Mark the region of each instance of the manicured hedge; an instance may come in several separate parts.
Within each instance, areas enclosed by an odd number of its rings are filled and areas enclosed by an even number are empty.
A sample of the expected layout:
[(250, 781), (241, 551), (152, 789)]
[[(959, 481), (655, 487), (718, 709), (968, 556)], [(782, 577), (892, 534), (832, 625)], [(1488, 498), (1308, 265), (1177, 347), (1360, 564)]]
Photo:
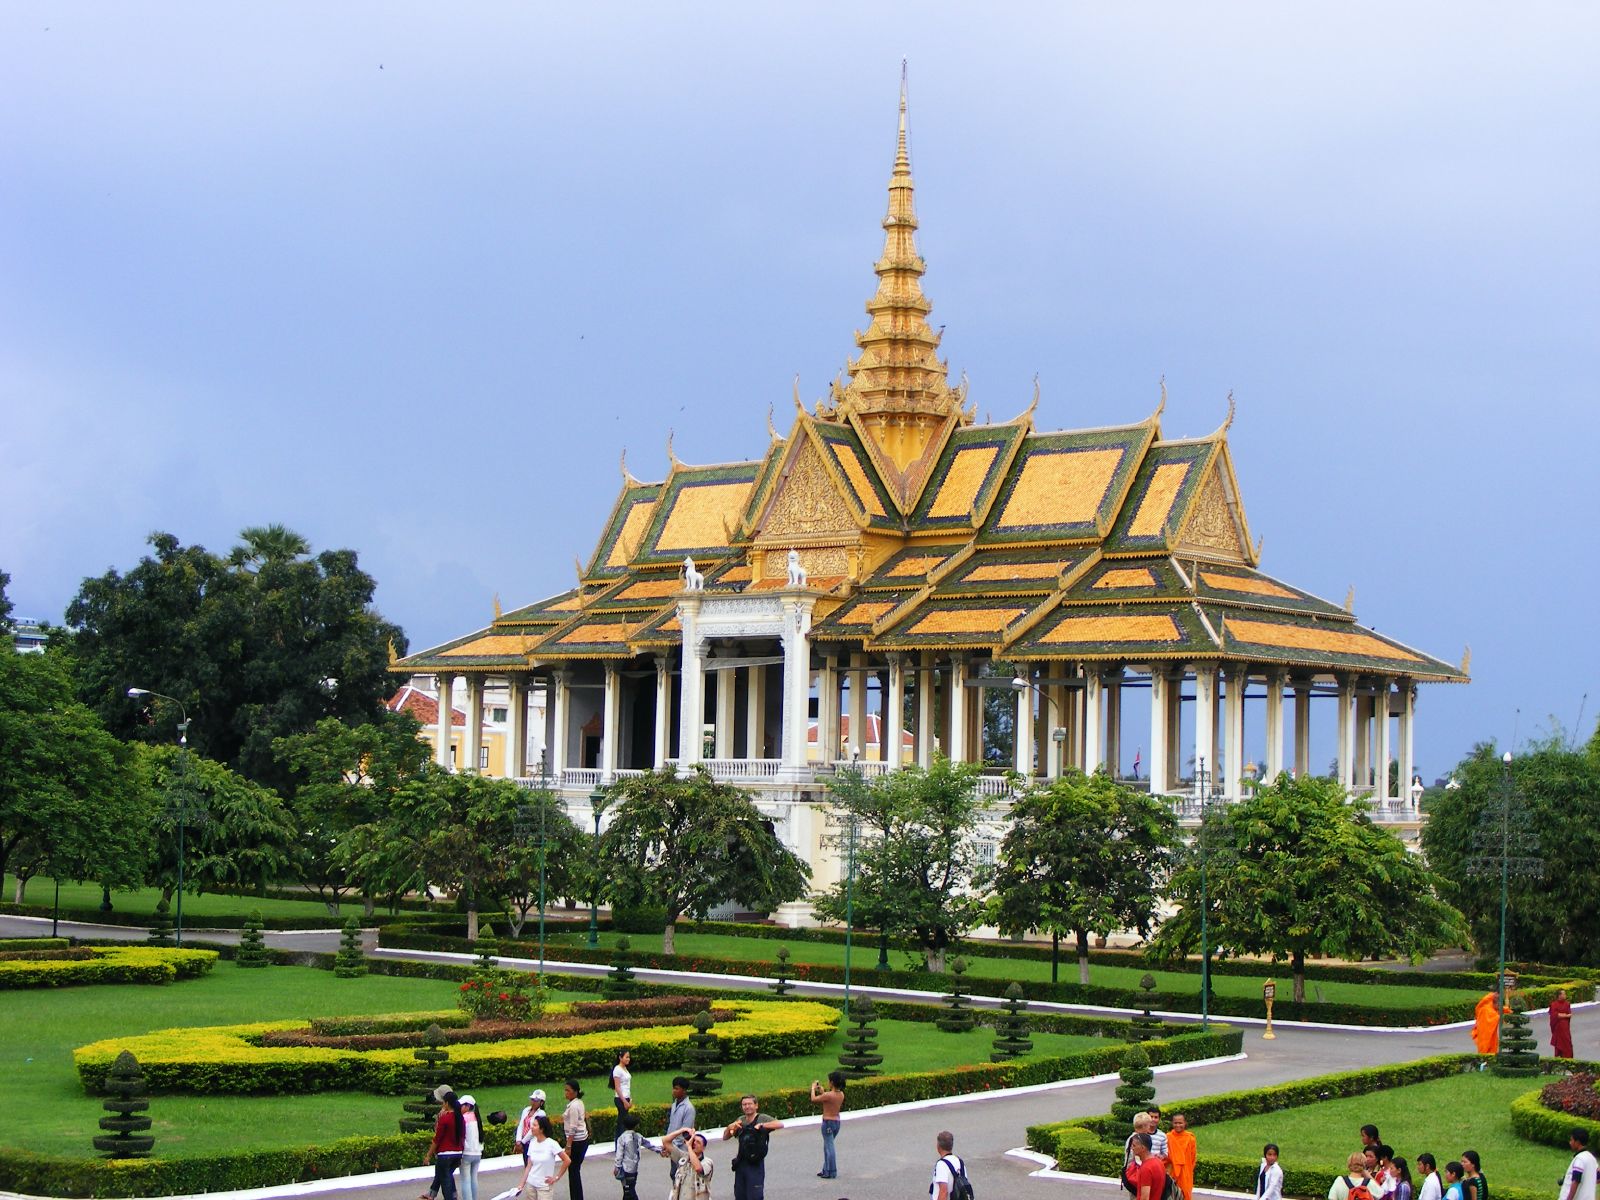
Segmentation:
[(123, 944), (90, 950), (91, 958), (37, 958), (0, 960), (0, 989), (14, 989), (124, 983), (163, 984), (197, 977), (211, 970), (218, 956), (211, 950), (168, 948)]
[[(96, 908), (72, 909), (62, 908), (57, 915), (61, 921), (140, 928), (149, 927), (153, 919), (150, 913), (103, 912)], [(328, 917), (325, 912), (300, 916), (266, 916), (261, 920), (265, 930), (341, 930), (347, 917)], [(395, 916), (381, 913), (359, 919), (365, 927), (380, 927), (395, 921), (414, 925), (459, 924), (459, 915), (447, 912), (408, 912)], [(247, 919), (242, 913), (193, 917), (186, 915), (185, 929), (242, 929)], [(50, 918), (55, 910), (50, 906), (27, 904), (0, 903), (0, 914)]]
[(1589, 1132), (1591, 1145), (1600, 1146), (1600, 1121), (1566, 1112), (1545, 1108), (1540, 1099), (1541, 1087), (1514, 1099), (1510, 1106), (1510, 1117), (1514, 1131), (1523, 1139), (1564, 1149), (1569, 1147), (1568, 1131), (1576, 1127), (1584, 1128)]
[[(126, 1049), (138, 1058), (150, 1091), (214, 1094), (354, 1090), (400, 1095), (407, 1089), (407, 1071), (415, 1063), (410, 1049), (358, 1051), (313, 1047), (278, 1048), (252, 1044), (255, 1036), (269, 1031), (304, 1029), (303, 1019), (214, 1027), (186, 1027), (100, 1041), (75, 1049), (74, 1062), (87, 1092), (102, 1093), (107, 1072), (118, 1053)], [(616, 1050), (630, 1048), (637, 1070), (673, 1069), (681, 1065), (689, 1026), (663, 1026), (548, 1038), (531, 1038), (454, 1046), (451, 1051), (452, 1084), (459, 1089), (547, 1077), (603, 1075), (611, 1068)], [(742, 1016), (717, 1025), (718, 1039), (725, 1061), (801, 1056), (818, 1052), (836, 1027), (840, 1015), (833, 1007), (804, 1001), (716, 1000), (713, 1007), (736, 1010)]]
[(26, 937), (22, 938), (0, 938), (0, 951), (24, 951), (68, 948), (71, 944), (70, 939), (63, 937)]
[[(1275, 1002), (1274, 1016), (1281, 1020), (1384, 1026), (1436, 1025), (1471, 1019), (1478, 995), (1464, 992), (1461, 1001), (1407, 1008), (1385, 1006), (1379, 996), (1371, 1006), (1342, 1003), (1294, 1003), (1286, 997)], [(1142, 1008), (1147, 1000), (1143, 993), (1132, 989), (1039, 981), (1016, 981), (1028, 999), (1123, 1008)], [(692, 972), (776, 977), (778, 963), (634, 951), (629, 960), (636, 967)], [(855, 967), (851, 978), (866, 986), (939, 992), (949, 986), (949, 975), (920, 971), (887, 971)], [(395, 925), (380, 932), (380, 943), (387, 947), (460, 952), (470, 952), (470, 941)], [(1213, 1015), (1265, 1018), (1265, 1005), (1259, 997), (1213, 996), (1210, 1008)], [(842, 966), (791, 962), (785, 970), (796, 981), (843, 982)], [(1155, 991), (1147, 998), (1152, 1007), (1163, 1011), (1200, 1012), (1199, 994)], [(557, 952), (564, 961), (609, 965), (613, 951), (563, 944)], [(1001, 996), (1011, 981), (967, 975), (964, 980), (974, 995)], [(1553, 997), (1556, 984), (1524, 988), (1530, 1007), (1539, 1007)], [(502, 941), (499, 952), (526, 958), (537, 951), (527, 942)], [(1574, 981), (1564, 984), (1572, 1000), (1593, 998), (1595, 984)], [(1393, 972), (1366, 972), (1364, 981), (1379, 989)]]

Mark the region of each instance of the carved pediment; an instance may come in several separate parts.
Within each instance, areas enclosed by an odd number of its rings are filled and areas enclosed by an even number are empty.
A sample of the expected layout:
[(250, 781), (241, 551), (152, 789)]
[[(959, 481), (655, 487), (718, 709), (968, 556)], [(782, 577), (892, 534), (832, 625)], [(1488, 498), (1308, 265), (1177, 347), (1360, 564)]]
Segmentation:
[(756, 537), (763, 543), (785, 538), (811, 539), (835, 534), (855, 542), (859, 535), (859, 527), (853, 513), (840, 494), (816, 447), (808, 439), (798, 452), (792, 465), (775, 489), (775, 494)]
[(1237, 516), (1229, 501), (1220, 470), (1213, 467), (1195, 499), (1189, 518), (1183, 530), (1178, 548), (1179, 552), (1192, 552), (1215, 557), (1233, 558), (1240, 562), (1249, 562)]

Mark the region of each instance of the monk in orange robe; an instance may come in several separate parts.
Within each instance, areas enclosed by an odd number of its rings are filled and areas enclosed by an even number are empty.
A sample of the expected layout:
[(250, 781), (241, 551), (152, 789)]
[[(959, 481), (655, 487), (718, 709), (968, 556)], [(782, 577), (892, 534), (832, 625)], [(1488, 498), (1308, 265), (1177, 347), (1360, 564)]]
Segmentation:
[(1472, 1037), (1479, 1054), (1491, 1055), (1496, 1054), (1498, 1050), (1500, 1015), (1496, 993), (1490, 992), (1480, 999), (1475, 1006), (1475, 1020)]
[(1187, 1130), (1186, 1118), (1182, 1113), (1173, 1115), (1171, 1132), (1167, 1136), (1169, 1171), (1185, 1200), (1191, 1200), (1197, 1151), (1195, 1136)]
[(1571, 1036), (1571, 1019), (1572, 1009), (1565, 990), (1561, 989), (1548, 1007), (1548, 1014), (1552, 1051), (1553, 1056), (1570, 1059), (1574, 1057)]

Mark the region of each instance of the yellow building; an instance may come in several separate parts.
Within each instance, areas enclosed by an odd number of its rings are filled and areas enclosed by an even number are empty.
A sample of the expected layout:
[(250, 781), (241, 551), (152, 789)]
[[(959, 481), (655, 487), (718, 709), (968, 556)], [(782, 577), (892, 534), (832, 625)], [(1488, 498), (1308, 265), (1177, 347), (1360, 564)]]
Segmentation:
[[(1353, 792), (1370, 793), (1379, 819), (1414, 821), (1414, 797), (1389, 795), (1388, 762), (1412, 779), (1417, 684), (1466, 679), (1464, 670), (1358, 624), (1353, 612), (1260, 571), (1227, 438), (1234, 405), (1212, 434), (1191, 440), (1166, 437), (1160, 407), (1118, 427), (1051, 432), (1038, 427), (1037, 401), (1003, 424), (979, 424), (964, 381), (952, 387), (922, 289), (903, 94), (876, 290), (846, 372), (809, 408), (795, 391), (792, 423), (757, 453), (707, 467), (678, 462), (660, 482), (628, 475), (576, 588), (498, 616), (490, 626), (401, 660), (396, 670), (465, 679), (469, 698), (491, 677), (524, 696), (537, 679), (550, 689), (545, 731), (555, 776), (575, 804), (596, 785), (644, 768), (695, 763), (752, 787), (790, 845), (822, 866), (819, 780), (852, 758), (877, 771), (933, 757), (986, 761), (980, 688), (1005, 688), (1017, 707), (1013, 768), (1028, 777), (1104, 767), (1123, 775), (1137, 747), (1146, 786), (1190, 810), (1201, 785), (1232, 799), (1246, 786), (1246, 712), (1261, 724), (1263, 772), (1310, 771), (1312, 718), (1329, 722), (1337, 744), (1337, 777)], [(1000, 798), (1013, 786), (997, 771), (984, 786)], [(896, 753), (866, 754), (869, 728)]]

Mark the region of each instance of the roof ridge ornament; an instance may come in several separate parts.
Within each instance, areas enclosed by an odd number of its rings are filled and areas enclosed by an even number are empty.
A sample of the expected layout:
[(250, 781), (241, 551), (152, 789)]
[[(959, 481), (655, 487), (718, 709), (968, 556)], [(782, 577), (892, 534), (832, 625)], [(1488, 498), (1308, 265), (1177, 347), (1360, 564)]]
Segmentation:
[(620, 460), (620, 467), (625, 487), (635, 487), (640, 485), (642, 481), (633, 476), (628, 468), (626, 460), (627, 450), (625, 446), (621, 449)]
[(1156, 417), (1162, 416), (1167, 405), (1168, 395), (1164, 372), (1159, 379), (1160, 399), (1158, 406), (1153, 415)]
[[(767, 428), (771, 443), (775, 444), (783, 440), (781, 436), (776, 429), (773, 421), (774, 411), (774, 405), (769, 403), (767, 414)], [(796, 377), (796, 390), (798, 390), (798, 374)]]
[(1459, 668), (1460, 672), (1464, 675), (1470, 674), (1472, 654), (1470, 645), (1465, 645)]
[(683, 465), (677, 457), (674, 451), (674, 445), (675, 429), (669, 428), (666, 444), (666, 451), (671, 467), (676, 468)]
[(1349, 587), (1347, 594), (1343, 603), (1343, 608), (1345, 612), (1353, 614), (1356, 590), (1353, 582)]
[(501, 601), (498, 592), (494, 592), (492, 599), (492, 606), (493, 616), (495, 620), (499, 620), (502, 615)]

